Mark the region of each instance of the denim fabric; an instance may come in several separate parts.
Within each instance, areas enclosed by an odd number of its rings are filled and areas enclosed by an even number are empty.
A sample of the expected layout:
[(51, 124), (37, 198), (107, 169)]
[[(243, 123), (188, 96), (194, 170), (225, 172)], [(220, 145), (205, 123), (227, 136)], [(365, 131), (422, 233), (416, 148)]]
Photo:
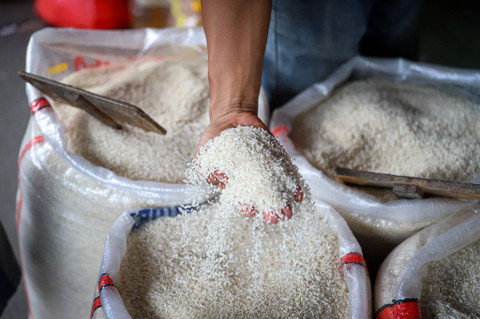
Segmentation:
[[(271, 17), (263, 70), (262, 84), (266, 91), (272, 108), (279, 107), (300, 92), (314, 83), (323, 80), (342, 64), (359, 53), (359, 45), (365, 34), (369, 34), (369, 41), (365, 41), (365, 46), (370, 55), (385, 37), (392, 37), (393, 41), (383, 41), (388, 44), (395, 43), (395, 39), (409, 38), (415, 29), (408, 23), (400, 23), (403, 15), (408, 15), (408, 21), (413, 21), (419, 9), (411, 3), (419, 3), (420, 0), (363, 0), (274, 0)], [(385, 15), (390, 10), (397, 10), (396, 14)], [(386, 15), (381, 19), (377, 20), (371, 13), (377, 16)], [(391, 49), (389, 53), (394, 52), (394, 45), (390, 45)], [(390, 18), (395, 25), (389, 26)], [(407, 36), (403, 36), (404, 30), (408, 31)], [(384, 5), (377, 5), (381, 1)]]

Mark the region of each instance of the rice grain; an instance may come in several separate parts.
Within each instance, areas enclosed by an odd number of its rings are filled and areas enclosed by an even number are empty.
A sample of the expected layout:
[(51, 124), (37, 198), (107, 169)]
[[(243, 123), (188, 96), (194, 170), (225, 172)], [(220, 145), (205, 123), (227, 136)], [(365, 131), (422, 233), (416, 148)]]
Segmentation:
[(170, 183), (183, 183), (184, 173), (194, 153), (202, 133), (209, 123), (208, 111), (209, 101), (209, 88), (207, 74), (207, 62), (202, 60), (191, 61), (165, 61), (136, 64), (127, 67), (111, 66), (84, 70), (74, 73), (62, 81), (65, 83), (77, 86), (93, 92), (133, 104), (139, 107), (166, 129), (168, 133), (164, 136), (127, 125), (120, 130), (114, 129), (103, 124), (85, 112), (62, 103), (54, 103), (53, 107), (66, 128), (67, 150), (74, 154), (81, 155), (95, 165), (107, 168), (119, 175), (134, 180), (143, 180)]

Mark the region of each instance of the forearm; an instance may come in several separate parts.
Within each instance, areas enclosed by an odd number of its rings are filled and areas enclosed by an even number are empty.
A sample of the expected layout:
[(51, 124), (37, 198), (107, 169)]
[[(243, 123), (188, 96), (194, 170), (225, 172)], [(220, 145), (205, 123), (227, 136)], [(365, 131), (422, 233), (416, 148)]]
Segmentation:
[(204, 27), (207, 39), (209, 60), (209, 77), (211, 98), (210, 115), (211, 119), (232, 112), (256, 112), (262, 72), (263, 61), (270, 17), (271, 5), (271, 0), (202, 0), (202, 6)]

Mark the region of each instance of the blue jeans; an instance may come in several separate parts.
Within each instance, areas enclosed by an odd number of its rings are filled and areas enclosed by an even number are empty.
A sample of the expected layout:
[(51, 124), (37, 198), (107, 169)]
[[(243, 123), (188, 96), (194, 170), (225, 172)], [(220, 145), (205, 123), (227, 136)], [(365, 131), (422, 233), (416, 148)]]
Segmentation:
[(274, 0), (273, 5), (264, 63), (262, 81), (272, 108), (279, 107), (312, 84), (323, 80), (342, 64), (357, 54), (373, 56), (403, 57), (416, 60), (418, 51), (417, 36), (418, 16), (420, 0)]

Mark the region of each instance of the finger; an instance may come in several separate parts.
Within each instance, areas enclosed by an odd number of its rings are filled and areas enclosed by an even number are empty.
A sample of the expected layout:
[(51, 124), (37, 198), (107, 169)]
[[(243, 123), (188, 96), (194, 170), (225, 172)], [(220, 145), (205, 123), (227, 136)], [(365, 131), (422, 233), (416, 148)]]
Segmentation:
[(220, 182), (216, 175), (213, 173), (211, 173), (207, 178), (207, 183), (211, 184), (218, 187), (223, 190), (225, 188), (225, 184)]
[(215, 170), (214, 173), (217, 178), (219, 182), (224, 184), (226, 183), (228, 179), (227, 175), (223, 173), (218, 171), (219, 170)]
[(298, 186), (296, 190), (295, 197), (294, 195), (294, 200), (297, 202), (301, 202), (303, 200), (304, 194), (300, 186)]
[(214, 185), (218, 185), (219, 183), (218, 179), (217, 178), (214, 174), (215, 173), (211, 173), (207, 178), (207, 182), (210, 184)]
[(288, 219), (292, 218), (293, 214), (291, 207), (288, 203), (281, 211), (284, 217), (284, 220), (288, 220)]
[(217, 186), (221, 189), (223, 190), (225, 187), (228, 180), (228, 178), (225, 174), (220, 172), (217, 170), (214, 171), (214, 172), (209, 175), (207, 179), (207, 183)]
[(247, 217), (251, 217), (255, 216), (256, 212), (256, 211), (254, 207), (255, 206), (251, 206), (246, 204), (240, 204), (240, 212), (241, 212)]
[(267, 224), (274, 224), (278, 223), (279, 218), (278, 215), (277, 215), (272, 212), (268, 212), (270, 213), (264, 213), (264, 219)]

